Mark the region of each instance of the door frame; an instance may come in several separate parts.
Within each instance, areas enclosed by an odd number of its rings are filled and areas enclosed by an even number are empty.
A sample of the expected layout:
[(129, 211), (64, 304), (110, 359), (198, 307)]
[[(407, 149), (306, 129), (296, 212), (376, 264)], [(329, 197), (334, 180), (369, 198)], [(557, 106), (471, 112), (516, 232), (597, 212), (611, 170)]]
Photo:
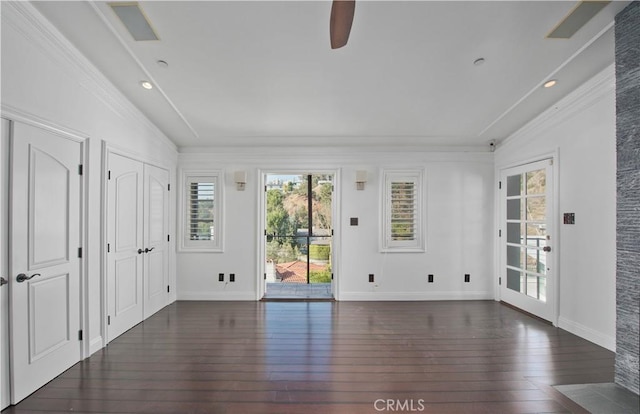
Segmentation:
[(550, 285), (553, 290), (553, 294), (548, 306), (551, 306), (550, 321), (554, 326), (558, 326), (559, 321), (560, 293), (561, 233), (560, 229), (559, 204), (560, 189), (559, 182), (560, 151), (557, 147), (554, 151), (542, 153), (538, 155), (502, 164), (495, 164), (496, 191), (495, 204), (495, 215), (498, 230), (502, 230), (504, 236), (500, 237), (497, 230), (495, 240), (495, 253), (494, 265), (496, 270), (495, 283), (495, 296), (498, 301), (502, 300), (500, 277), (505, 276), (503, 282), (506, 283), (506, 277), (503, 273), (503, 265), (506, 260), (503, 250), (503, 240), (506, 240), (506, 228), (502, 227), (506, 219), (506, 213), (503, 203), (502, 190), (498, 187), (504, 170), (523, 166), (541, 161), (550, 160), (552, 168), (552, 184), (551, 195), (553, 199), (550, 208), (548, 221), (552, 228), (551, 232), (553, 253), (550, 258), (550, 262), (553, 276)]
[(260, 185), (255, 189), (258, 193), (259, 207), (258, 212), (257, 239), (256, 288), (256, 300), (261, 300), (265, 293), (265, 285), (264, 280), (266, 257), (265, 233), (266, 229), (266, 191), (264, 191), (266, 184), (266, 177), (273, 174), (292, 175), (324, 174), (333, 175), (332, 220), (332, 228), (334, 232), (332, 239), (331, 260), (332, 265), (333, 279), (331, 285), (332, 293), (335, 300), (339, 300), (340, 288), (339, 290), (340, 278), (340, 250), (341, 219), (339, 215), (340, 210), (340, 169), (314, 168), (292, 168), (288, 169), (278, 168), (258, 168), (256, 180)]
[[(88, 251), (89, 229), (87, 218), (88, 214), (88, 198), (90, 182), (90, 138), (88, 134), (67, 127), (18, 109), (3, 104), (1, 117), (8, 121), (8, 143), (2, 148), (8, 152), (2, 156), (8, 161), (1, 175), (6, 174), (7, 183), (0, 184), (1, 195), (10, 204), (12, 198), (11, 181), (14, 161), (11, 156), (13, 149), (13, 124), (17, 122), (44, 130), (65, 139), (80, 143), (80, 163), (83, 167), (79, 198), (80, 202), (79, 211), (79, 241), (84, 253), (79, 261), (79, 327), (84, 333), (84, 338), (81, 342), (80, 351), (80, 361), (91, 355), (90, 339), (91, 335), (88, 296), (89, 298), (88, 265)], [(9, 227), (6, 231), (1, 234), (3, 254), (7, 254), (6, 269), (6, 276), (10, 279), (14, 278), (9, 273), (11, 266), (11, 247), (9, 241)], [(8, 367), (10, 372), (13, 368), (11, 361), (12, 348), (8, 337), (6, 337), (9, 356)], [(15, 404), (13, 392), (13, 385), (10, 381), (9, 404)], [(11, 209), (7, 206), (7, 226), (12, 216)], [(8, 310), (6, 314), (10, 322), (12, 309), (11, 305), (7, 303)], [(6, 287), (10, 289), (12, 280)]]
[(101, 348), (105, 348), (113, 338), (108, 338), (108, 288), (107, 271), (108, 259), (107, 255), (108, 233), (108, 188), (109, 154), (116, 154), (148, 165), (167, 170), (169, 175), (169, 184), (172, 189), (169, 193), (168, 212), (168, 231), (171, 236), (168, 248), (168, 281), (171, 291), (167, 298), (167, 305), (176, 300), (176, 275), (174, 270), (175, 232), (171, 230), (175, 228), (175, 195), (175, 168), (166, 165), (159, 160), (151, 159), (133, 151), (103, 141), (101, 149), (101, 191), (100, 214), (101, 219), (100, 236), (101, 244), (100, 265), (101, 273), (100, 277), (101, 301), (100, 311), (101, 329)]
[[(10, 201), (9, 196), (10, 150), (9, 145), (11, 134), (11, 121), (5, 117), (1, 118), (0, 145), (0, 250), (0, 275), (6, 279), (10, 279), (9, 270), (9, 203)], [(9, 350), (10, 345), (9, 336), (9, 284), (0, 288), (0, 295), (2, 295), (2, 300), (0, 300), (0, 353), (0, 411), (10, 405), (11, 399), (11, 387), (10, 380), (11, 374), (9, 364), (10, 359)]]

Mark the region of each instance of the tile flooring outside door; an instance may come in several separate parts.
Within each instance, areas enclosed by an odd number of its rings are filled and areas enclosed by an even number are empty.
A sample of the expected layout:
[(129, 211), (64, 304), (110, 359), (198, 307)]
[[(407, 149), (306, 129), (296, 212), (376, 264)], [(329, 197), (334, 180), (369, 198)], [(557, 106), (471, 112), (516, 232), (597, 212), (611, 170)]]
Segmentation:
[(331, 283), (313, 283), (309, 284), (305, 283), (267, 283), (267, 288), (263, 300), (280, 300), (284, 299), (299, 300), (303, 299), (326, 300), (332, 300), (333, 296), (331, 290)]

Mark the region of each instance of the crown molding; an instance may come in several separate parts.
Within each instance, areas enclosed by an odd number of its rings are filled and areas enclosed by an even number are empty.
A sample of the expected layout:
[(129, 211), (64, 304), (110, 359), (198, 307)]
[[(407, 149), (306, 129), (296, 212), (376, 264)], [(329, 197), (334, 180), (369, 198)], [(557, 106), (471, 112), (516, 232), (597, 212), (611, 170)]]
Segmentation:
[(187, 165), (236, 164), (243, 163), (263, 166), (276, 164), (281, 166), (284, 158), (288, 159), (287, 166), (294, 168), (306, 168), (311, 163), (317, 165), (330, 166), (358, 165), (364, 163), (395, 163), (403, 165), (409, 162), (445, 162), (485, 163), (493, 165), (494, 159), (494, 154), (486, 151), (462, 151), (442, 148), (438, 150), (430, 148), (407, 148), (387, 147), (381, 148), (343, 147), (298, 147), (285, 149), (269, 147), (262, 147), (246, 148), (242, 147), (210, 148), (191, 149), (187, 152), (178, 153), (178, 161), (180, 165)]
[(615, 65), (612, 64), (590, 79), (582, 85), (553, 105), (521, 128), (499, 143), (497, 150), (499, 151), (503, 148), (517, 142), (533, 138), (541, 134), (545, 131), (569, 119), (598, 102), (607, 95), (615, 93)]
[(44, 56), (77, 78), (79, 85), (89, 92), (122, 119), (147, 129), (172, 151), (177, 152), (177, 146), (133, 104), (79, 51), (29, 2), (13, 1), (9, 2), (2, 2), (2, 24), (8, 24), (27, 39), (41, 51)]

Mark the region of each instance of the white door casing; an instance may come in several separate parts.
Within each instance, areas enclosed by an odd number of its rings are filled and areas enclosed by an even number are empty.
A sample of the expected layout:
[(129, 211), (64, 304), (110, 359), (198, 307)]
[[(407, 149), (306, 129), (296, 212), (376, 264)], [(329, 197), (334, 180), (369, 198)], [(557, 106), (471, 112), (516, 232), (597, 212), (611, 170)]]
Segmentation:
[(168, 247), (169, 199), (168, 193), (169, 175), (168, 171), (145, 163), (144, 168), (144, 255), (143, 270), (144, 274), (143, 283), (144, 298), (143, 302), (145, 319), (164, 307), (168, 302), (168, 262), (169, 251)]
[(108, 156), (107, 211), (107, 234), (108, 242), (107, 265), (107, 313), (108, 317), (107, 340), (112, 340), (143, 320), (143, 273), (142, 275), (144, 253), (143, 240), (143, 207), (142, 203), (143, 167), (138, 161), (110, 152)]
[(10, 293), (11, 303), (10, 330), (12, 403), (18, 402), (81, 359), (80, 326), (80, 267), (79, 250), (81, 240), (80, 191), (82, 178), (78, 172), (82, 147), (81, 143), (39, 128), (16, 122), (13, 125), (11, 187)]
[(8, 181), (9, 171), (9, 151), (10, 121), (3, 118), (1, 119), (0, 142), (0, 264), (0, 276), (4, 278), (7, 284), (0, 287), (0, 410), (6, 408), (10, 403), (10, 392), (9, 353), (9, 303), (8, 296), (9, 292), (8, 243), (8, 219), (9, 185)]

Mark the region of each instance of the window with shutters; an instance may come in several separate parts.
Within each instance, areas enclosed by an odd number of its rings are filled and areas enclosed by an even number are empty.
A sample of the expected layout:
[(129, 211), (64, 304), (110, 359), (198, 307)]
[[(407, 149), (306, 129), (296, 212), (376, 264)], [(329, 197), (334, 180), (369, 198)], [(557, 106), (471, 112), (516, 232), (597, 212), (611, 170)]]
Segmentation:
[(185, 251), (201, 251), (205, 252), (222, 251), (222, 219), (221, 215), (222, 195), (221, 175), (219, 172), (183, 171), (182, 178), (182, 213), (183, 221), (180, 248)]
[(391, 252), (424, 252), (424, 231), (423, 202), (422, 197), (423, 193), (422, 180), (423, 174), (421, 170), (384, 170), (383, 175), (383, 199), (382, 203), (383, 209), (383, 217), (381, 241), (381, 250)]

